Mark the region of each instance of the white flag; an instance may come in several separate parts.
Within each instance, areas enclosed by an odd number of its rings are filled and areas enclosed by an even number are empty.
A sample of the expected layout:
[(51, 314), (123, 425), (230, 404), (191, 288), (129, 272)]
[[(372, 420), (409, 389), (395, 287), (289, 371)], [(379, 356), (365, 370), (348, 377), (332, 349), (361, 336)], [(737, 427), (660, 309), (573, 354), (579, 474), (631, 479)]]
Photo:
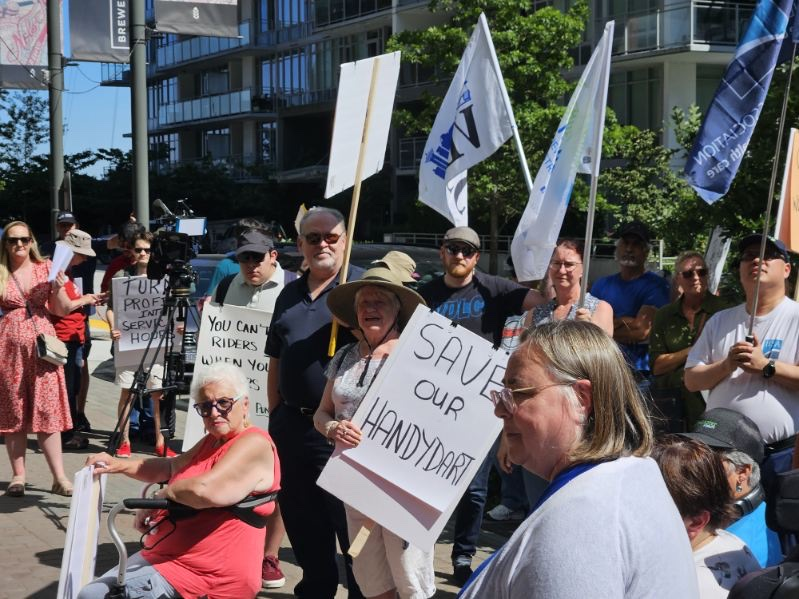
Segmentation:
[(536, 176), (528, 202), (515, 233), (511, 246), (511, 253), (518, 281), (542, 280), (546, 272), (570, 198), (577, 171), (598, 177), (613, 38), (614, 20), (606, 24), (604, 33), (580, 79), (559, 125), (552, 143)]
[(461, 62), (441, 106), (427, 141), (420, 167), (419, 199), (458, 226), (468, 226), (468, 211), (466, 199), (466, 170), (491, 155), (512, 135), (515, 124), (496, 56), (485, 16), (481, 14), (478, 23), (462, 56)]

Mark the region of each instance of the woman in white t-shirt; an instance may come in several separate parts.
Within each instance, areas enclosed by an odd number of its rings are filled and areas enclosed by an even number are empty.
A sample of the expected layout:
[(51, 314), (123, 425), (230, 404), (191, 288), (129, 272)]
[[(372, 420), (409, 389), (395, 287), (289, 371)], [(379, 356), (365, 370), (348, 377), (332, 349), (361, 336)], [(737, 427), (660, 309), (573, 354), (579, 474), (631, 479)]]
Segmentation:
[(707, 445), (699, 441), (676, 435), (665, 435), (657, 440), (653, 455), (659, 465), (667, 486), (682, 517), (692, 548), (701, 599), (725, 599), (734, 584), (747, 573), (760, 569), (759, 563), (744, 542), (733, 534), (723, 530), (734, 518), (733, 499), (721, 457)]

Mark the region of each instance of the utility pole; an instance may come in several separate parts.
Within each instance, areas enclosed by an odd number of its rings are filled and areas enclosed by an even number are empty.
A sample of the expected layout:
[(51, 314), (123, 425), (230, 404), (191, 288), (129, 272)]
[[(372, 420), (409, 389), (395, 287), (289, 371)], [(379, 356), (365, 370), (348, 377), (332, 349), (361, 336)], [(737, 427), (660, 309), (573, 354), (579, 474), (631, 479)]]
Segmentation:
[(135, 198), (134, 203), (137, 221), (149, 229), (149, 203), (147, 115), (145, 9), (145, 0), (132, 0), (130, 6), (131, 36), (131, 45), (132, 51), (130, 63), (131, 69), (132, 144), (133, 154), (134, 194)]
[(62, 93), (64, 88), (62, 44), (61, 37), (61, 3), (57, 1), (49, 1), (47, 5), (48, 63), (49, 75), (48, 83), (49, 101), (49, 116), (50, 150), (49, 164), (50, 184), (49, 194), (51, 211), (50, 226), (51, 239), (55, 239), (56, 231), (56, 220), (60, 205), (59, 197), (64, 175), (63, 123), (62, 106)]

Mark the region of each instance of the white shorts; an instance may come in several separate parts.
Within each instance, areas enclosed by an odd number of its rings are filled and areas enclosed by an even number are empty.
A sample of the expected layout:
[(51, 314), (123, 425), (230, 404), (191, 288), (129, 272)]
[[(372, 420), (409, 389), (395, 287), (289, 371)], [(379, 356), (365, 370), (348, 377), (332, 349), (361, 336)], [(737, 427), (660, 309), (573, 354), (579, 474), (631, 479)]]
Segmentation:
[[(159, 364), (153, 364), (148, 378), (146, 384), (146, 388), (150, 390), (157, 390), (162, 388), (163, 384), (163, 365)], [(115, 383), (123, 389), (130, 389), (134, 381), (135, 369), (126, 368), (116, 369), (116, 376)]]
[[(376, 523), (372, 529), (359, 555), (353, 559), (353, 572), (363, 595), (369, 597), (384, 593), (394, 588), (401, 599), (427, 599), (435, 594), (434, 549), (422, 551)], [(348, 529), (350, 541), (354, 540), (362, 525), (368, 522), (367, 518), (358, 511), (345, 504)]]

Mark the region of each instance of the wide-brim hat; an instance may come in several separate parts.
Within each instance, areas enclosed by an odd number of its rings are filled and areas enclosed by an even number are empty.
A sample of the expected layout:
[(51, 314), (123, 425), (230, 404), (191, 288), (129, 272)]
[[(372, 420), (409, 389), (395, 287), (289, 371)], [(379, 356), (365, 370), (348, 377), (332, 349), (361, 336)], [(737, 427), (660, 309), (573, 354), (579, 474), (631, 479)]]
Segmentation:
[(91, 257), (95, 257), (97, 255), (91, 246), (92, 237), (87, 233), (77, 229), (73, 229), (66, 233), (65, 238), (56, 242), (57, 245), (62, 245), (73, 251), (73, 253), (79, 254)]
[(394, 250), (389, 252), (384, 256), (378, 260), (372, 261), (373, 267), (386, 267), (397, 275), (401, 283), (415, 283), (416, 281), (413, 275), (415, 272), (416, 264), (412, 257), (403, 252)]
[(398, 297), (400, 304), (398, 323), (400, 329), (406, 325), (418, 305), (426, 305), (425, 300), (416, 292), (402, 285), (401, 280), (395, 272), (385, 267), (375, 267), (366, 271), (361, 279), (343, 284), (336, 287), (328, 294), (327, 305), (333, 315), (348, 327), (355, 329), (359, 328), (355, 306), (355, 295), (362, 288), (370, 286), (378, 287), (392, 293)]

